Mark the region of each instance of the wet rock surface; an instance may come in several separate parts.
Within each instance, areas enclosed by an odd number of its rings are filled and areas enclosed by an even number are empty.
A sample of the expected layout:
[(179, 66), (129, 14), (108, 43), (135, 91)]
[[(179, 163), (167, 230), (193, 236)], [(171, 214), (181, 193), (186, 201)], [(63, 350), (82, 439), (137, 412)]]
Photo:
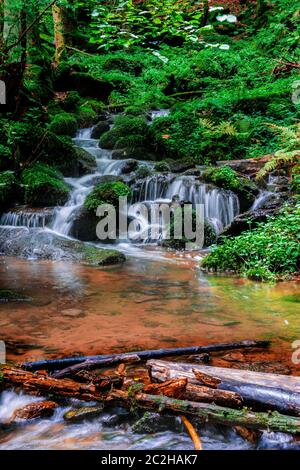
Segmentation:
[(125, 261), (125, 256), (116, 250), (106, 249), (91, 246), (78, 241), (63, 238), (52, 232), (39, 229), (30, 229), (22, 227), (18, 228), (6, 227), (0, 227), (0, 253), (4, 253), (8, 256), (14, 256), (23, 258), (53, 260), (62, 260), (82, 263), (94, 266), (101, 266), (121, 263)]

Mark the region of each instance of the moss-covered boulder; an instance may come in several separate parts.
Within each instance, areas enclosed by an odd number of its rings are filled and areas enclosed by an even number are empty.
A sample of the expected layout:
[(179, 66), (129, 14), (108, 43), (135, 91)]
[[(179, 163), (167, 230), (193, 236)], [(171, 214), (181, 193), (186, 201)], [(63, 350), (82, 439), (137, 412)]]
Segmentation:
[(96, 123), (97, 121), (97, 113), (93, 107), (88, 103), (83, 103), (78, 109), (76, 114), (77, 118), (77, 121), (80, 128), (86, 128), (90, 127)]
[(131, 159), (146, 161), (155, 161), (158, 159), (158, 155), (151, 151), (147, 148), (139, 146), (131, 146), (133, 147), (128, 147), (120, 149), (117, 149), (112, 152), (112, 159), (118, 160)]
[(96, 158), (88, 152), (82, 148), (77, 148), (75, 149), (76, 153), (76, 163), (74, 167), (74, 171), (73, 176), (80, 176), (93, 173), (96, 169), (97, 167)]
[(73, 137), (75, 136), (78, 129), (78, 124), (76, 119), (72, 114), (66, 113), (62, 113), (55, 115), (51, 121), (49, 128), (51, 132), (52, 132), (57, 135), (64, 135), (68, 136)]
[(232, 191), (238, 195), (240, 203), (240, 208), (241, 212), (245, 212), (250, 208), (253, 203), (255, 198), (259, 191), (258, 188), (254, 182), (244, 177), (239, 176), (237, 172), (228, 166), (222, 166), (220, 167), (215, 167), (206, 169), (202, 174), (202, 177), (205, 182), (211, 183), (218, 187), (228, 190)]
[(115, 124), (112, 129), (101, 136), (100, 141), (100, 145), (102, 148), (109, 149), (142, 146), (146, 146), (149, 133), (149, 129), (146, 120), (142, 117), (124, 116), (120, 116), (115, 120)]
[(8, 256), (14, 256), (22, 258), (28, 258), (52, 260), (61, 260), (85, 264), (91, 266), (103, 266), (122, 263), (126, 260), (124, 254), (112, 249), (104, 249), (88, 245), (82, 242), (63, 238), (52, 232), (48, 232), (42, 229), (30, 229), (23, 227), (0, 227), (0, 251), (4, 253)]
[(18, 198), (20, 191), (20, 185), (13, 172), (8, 171), (0, 173), (0, 212), (4, 209), (10, 205)]
[(92, 191), (87, 197), (84, 204), (85, 208), (92, 212), (96, 212), (99, 205), (104, 204), (110, 204), (117, 208), (119, 204), (119, 197), (125, 197), (130, 198), (132, 193), (128, 185), (120, 181), (116, 181), (116, 182), (97, 184)]
[(108, 122), (104, 121), (99, 121), (93, 128), (91, 135), (91, 138), (95, 139), (99, 139), (104, 133), (109, 131), (110, 130), (110, 126)]
[(25, 190), (25, 203), (35, 207), (64, 205), (67, 202), (69, 194), (69, 188), (64, 182), (62, 176), (55, 169), (44, 164), (35, 164), (22, 172), (22, 180)]
[[(177, 209), (174, 213), (171, 220), (170, 229), (170, 238), (162, 241), (161, 245), (167, 248), (178, 250), (186, 250), (186, 243), (193, 243), (195, 240), (188, 240), (184, 234), (184, 228), (182, 225), (183, 231), (182, 229), (183, 237), (179, 239), (174, 238), (175, 227), (176, 219), (183, 224), (182, 215), (182, 209)], [(216, 231), (215, 230), (209, 221), (210, 220), (204, 219), (204, 242), (203, 246), (208, 247), (215, 243), (217, 239)], [(192, 210), (192, 228), (195, 233), (196, 227), (196, 214), (195, 210)]]
[(81, 207), (73, 213), (72, 217), (72, 221), (71, 228), (69, 234), (72, 237), (82, 241), (96, 241), (97, 239), (96, 227), (99, 220), (96, 216), (95, 212), (91, 211), (85, 207)]

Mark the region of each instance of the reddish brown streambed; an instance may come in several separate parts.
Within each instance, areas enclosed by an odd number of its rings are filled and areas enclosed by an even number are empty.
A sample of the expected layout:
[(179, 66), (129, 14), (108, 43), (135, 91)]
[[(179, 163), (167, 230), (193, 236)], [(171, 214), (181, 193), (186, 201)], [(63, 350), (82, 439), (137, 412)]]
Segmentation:
[(0, 303), (0, 324), (1, 338), (7, 342), (8, 359), (20, 361), (32, 359), (59, 357), (78, 354), (94, 354), (164, 347), (171, 347), (206, 344), (244, 339), (270, 339), (274, 341), (269, 353), (264, 353), (264, 360), (277, 360), (289, 366), (296, 375), (300, 372), (300, 366), (292, 365), (292, 341), (300, 339), (299, 304), (299, 283), (281, 283), (275, 286), (255, 283), (243, 279), (207, 276), (201, 273), (195, 260), (189, 257), (178, 258), (178, 255), (167, 255), (167, 257), (153, 260), (131, 257), (125, 265), (101, 269), (62, 262), (19, 260), (11, 258), (0, 257), (0, 284), (2, 289), (12, 289), (32, 298), (28, 302)]

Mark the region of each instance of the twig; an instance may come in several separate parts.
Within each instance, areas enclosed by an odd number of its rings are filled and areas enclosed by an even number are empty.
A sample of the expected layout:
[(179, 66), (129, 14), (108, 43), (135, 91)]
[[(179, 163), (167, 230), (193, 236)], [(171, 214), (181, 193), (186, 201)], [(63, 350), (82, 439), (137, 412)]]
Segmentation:
[(195, 450), (202, 450), (202, 444), (200, 439), (194, 427), (191, 423), (184, 415), (180, 415), (180, 417), (188, 432), (194, 444)]

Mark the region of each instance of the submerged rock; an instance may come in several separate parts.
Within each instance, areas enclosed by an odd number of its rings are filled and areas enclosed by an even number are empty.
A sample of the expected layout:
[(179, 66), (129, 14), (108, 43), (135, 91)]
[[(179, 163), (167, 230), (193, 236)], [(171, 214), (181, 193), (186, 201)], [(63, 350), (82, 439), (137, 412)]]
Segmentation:
[(0, 227), (0, 252), (5, 255), (26, 258), (54, 260), (62, 260), (82, 263), (93, 266), (102, 266), (121, 263), (126, 260), (124, 254), (112, 249), (104, 249), (85, 244), (80, 241), (66, 239), (54, 233), (39, 229), (30, 229), (22, 227)]
[(75, 422), (80, 422), (86, 419), (92, 419), (102, 414), (103, 413), (104, 405), (101, 404), (101, 405), (85, 407), (80, 408), (67, 411), (64, 415), (64, 420), (68, 422), (74, 423)]
[(134, 423), (132, 427), (133, 432), (141, 434), (148, 434), (167, 431), (171, 429), (174, 430), (180, 430), (180, 424), (178, 424), (178, 419), (174, 416), (162, 416), (158, 413), (150, 412), (146, 412), (143, 416)]
[(94, 139), (98, 139), (102, 136), (101, 135), (110, 130), (110, 125), (105, 121), (99, 121), (93, 128), (91, 135), (91, 138)]
[(56, 407), (58, 406), (56, 402), (50, 401), (43, 401), (31, 403), (22, 408), (16, 410), (11, 421), (26, 420), (30, 420), (38, 418), (42, 418), (51, 417), (54, 413)]
[(29, 301), (32, 299), (29, 297), (19, 293), (12, 290), (2, 289), (0, 289), (0, 302), (12, 302)]

